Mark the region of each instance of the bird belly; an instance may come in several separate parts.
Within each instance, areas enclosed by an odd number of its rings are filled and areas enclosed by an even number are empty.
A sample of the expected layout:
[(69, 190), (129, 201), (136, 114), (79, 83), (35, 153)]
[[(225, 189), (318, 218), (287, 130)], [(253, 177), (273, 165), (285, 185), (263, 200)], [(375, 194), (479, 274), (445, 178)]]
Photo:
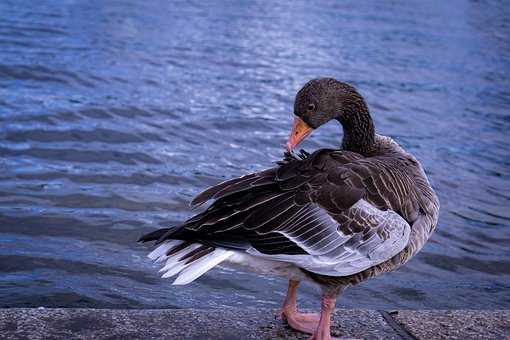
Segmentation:
[(281, 261), (265, 259), (253, 256), (246, 253), (236, 251), (232, 256), (222, 263), (222, 265), (226, 265), (230, 267), (239, 267), (259, 274), (283, 277), (289, 279), (301, 281), (309, 279), (298, 267), (291, 263)]

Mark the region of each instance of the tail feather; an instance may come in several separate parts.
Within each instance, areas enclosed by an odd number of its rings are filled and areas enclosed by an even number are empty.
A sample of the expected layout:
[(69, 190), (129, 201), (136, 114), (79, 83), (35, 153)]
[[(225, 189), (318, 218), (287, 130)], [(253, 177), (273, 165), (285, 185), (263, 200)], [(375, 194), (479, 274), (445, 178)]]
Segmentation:
[(157, 241), (158, 239), (169, 231), (173, 229), (174, 228), (164, 228), (145, 234), (138, 239), (138, 242), (143, 242), (143, 243), (151, 241)]
[(168, 242), (167, 242), (153, 250), (152, 252), (148, 254), (148, 257), (153, 260), (157, 260), (164, 256), (166, 256), (167, 251), (181, 242), (181, 241), (176, 240), (172, 240)]
[(190, 245), (186, 246), (190, 248), (183, 248), (179, 251), (171, 255), (167, 255), (165, 259), (166, 261), (165, 265), (158, 271), (161, 272), (167, 272), (171, 269), (177, 266), (180, 262), (185, 263), (181, 261), (181, 257), (189, 252), (195, 250), (193, 249), (199, 248), (197, 244), (192, 245), (190, 244)]
[(184, 261), (185, 259), (185, 263), (188, 264), (193, 262), (203, 257), (212, 252), (215, 248), (207, 246), (204, 245), (189, 253), (180, 258), (180, 261)]
[(191, 243), (179, 240), (168, 240), (161, 244), (148, 255), (151, 259), (157, 262), (166, 261), (165, 265), (159, 271), (163, 273), (162, 277), (166, 278), (178, 275), (173, 284), (178, 285), (183, 285), (193, 281), (208, 271), (234, 254), (232, 251), (208, 246), (197, 243)]
[(203, 257), (195, 261), (190, 265), (185, 268), (181, 271), (179, 275), (173, 283), (173, 285), (182, 285), (187, 284), (193, 281), (202, 275), (206, 272), (233, 255), (232, 251), (221, 249), (215, 249), (214, 251)]
[(168, 278), (172, 277), (180, 272), (189, 265), (186, 264), (181, 262), (177, 262), (174, 266), (165, 272), (162, 276), (162, 278)]

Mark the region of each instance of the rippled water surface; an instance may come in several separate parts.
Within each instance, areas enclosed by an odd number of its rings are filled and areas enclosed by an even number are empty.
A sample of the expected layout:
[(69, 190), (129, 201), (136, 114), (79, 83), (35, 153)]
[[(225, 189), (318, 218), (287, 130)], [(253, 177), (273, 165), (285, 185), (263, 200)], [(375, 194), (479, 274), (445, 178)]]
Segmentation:
[[(291, 121), (293, 98), (300, 86), (313, 77), (332, 76), (355, 84), (366, 97), (380, 133), (392, 136), (421, 160), (442, 202), (439, 228), (422, 252), (405, 267), (349, 290), (338, 300), (341, 307), (382, 308), (510, 308), (510, 114), (510, 9), (504, 1), (454, 1), (348, 2), (322, 1), (269, 4), (263, 1), (214, 3), (193, 1), (95, 1), (0, 1), (0, 47), (0, 306), (130, 307), (153, 308), (217, 307), (241, 305), (277, 307), (286, 287), (285, 281), (218, 267), (189, 286), (175, 287), (157, 275), (157, 267), (146, 259), (147, 247), (135, 243), (139, 235), (159, 227), (175, 224), (192, 214), (186, 203), (203, 188), (225, 179), (268, 167), (280, 158)], [(308, 150), (339, 145), (342, 129), (332, 123), (316, 132), (303, 146)], [(301, 289), (302, 305), (317, 308), (318, 290), (310, 284)]]

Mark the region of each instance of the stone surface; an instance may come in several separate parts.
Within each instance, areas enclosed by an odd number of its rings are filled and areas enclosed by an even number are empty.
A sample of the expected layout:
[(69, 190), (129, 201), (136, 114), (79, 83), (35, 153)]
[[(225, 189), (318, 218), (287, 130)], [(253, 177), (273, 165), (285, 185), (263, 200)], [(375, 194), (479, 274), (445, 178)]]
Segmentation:
[[(309, 339), (308, 335), (292, 331), (284, 322), (274, 319), (275, 311), (262, 309), (182, 310), (118, 310), (96, 309), (23, 309), (0, 309), (0, 339), (187, 339)], [(510, 329), (509, 322), (510, 311), (401, 311), (392, 313), (364, 310), (339, 310), (334, 311), (332, 332), (334, 336), (344, 339), (414, 339), (412, 337), (432, 339), (449, 337), (466, 339), (477, 338), (497, 339), (508, 338)]]
[[(0, 313), (0, 339), (72, 339), (230, 339), (309, 339), (308, 335), (293, 331), (283, 322), (275, 319), (276, 310), (238, 309), (206, 310), (120, 310), (66, 309), (2, 309)], [(337, 310), (334, 315), (332, 332), (335, 336), (374, 339), (398, 339), (397, 335), (377, 311), (355, 310)]]
[(399, 311), (398, 313), (391, 316), (405, 329), (419, 339), (510, 339), (510, 310), (504, 310), (487, 311), (479, 310), (460, 310), (448, 311), (435, 310), (431, 311)]

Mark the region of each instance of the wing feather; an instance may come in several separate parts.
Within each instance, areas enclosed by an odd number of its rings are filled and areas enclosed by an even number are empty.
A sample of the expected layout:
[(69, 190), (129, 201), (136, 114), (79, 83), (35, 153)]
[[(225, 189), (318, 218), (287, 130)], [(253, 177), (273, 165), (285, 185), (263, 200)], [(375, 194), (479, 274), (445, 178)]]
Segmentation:
[[(409, 240), (410, 224), (396, 213), (402, 202), (402, 195), (410, 194), (405, 174), (388, 171), (388, 163), (383, 159), (367, 159), (353, 152), (322, 149), (309, 155), (303, 154), (298, 157), (288, 156), (275, 168), (223, 182), (202, 192), (192, 201), (192, 205), (202, 204), (211, 199), (216, 199), (209, 208), (187, 221), (179, 228), (170, 229), (159, 238), (159, 242), (172, 238), (201, 243), (208, 246), (196, 252), (201, 255), (211, 251), (209, 247), (221, 247), (246, 251), (252, 255), (291, 263), (315, 273), (336, 276), (350, 275), (387, 260), (403, 249)], [(163, 233), (156, 233), (146, 239), (153, 239)]]

